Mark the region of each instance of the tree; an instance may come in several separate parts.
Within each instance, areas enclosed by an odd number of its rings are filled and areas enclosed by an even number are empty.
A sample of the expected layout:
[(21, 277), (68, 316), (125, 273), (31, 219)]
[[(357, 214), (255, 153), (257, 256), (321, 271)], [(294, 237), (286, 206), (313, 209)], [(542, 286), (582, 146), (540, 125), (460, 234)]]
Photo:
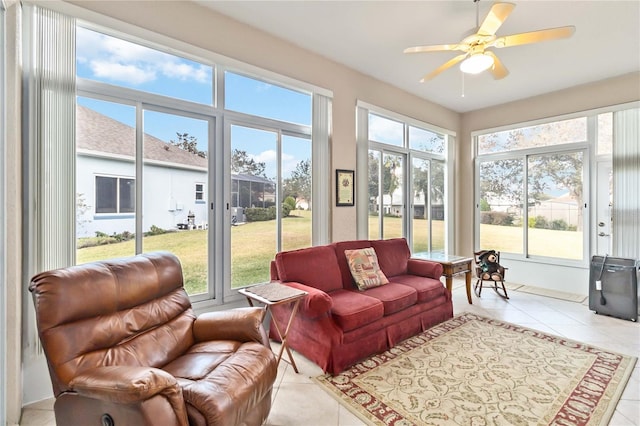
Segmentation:
[(197, 155), (203, 158), (207, 158), (207, 151), (200, 151), (197, 146), (198, 142), (196, 137), (192, 136), (187, 133), (182, 133), (176, 132), (177, 137), (177, 141), (171, 140), (170, 143), (175, 146), (181, 149), (186, 151)]
[(254, 159), (250, 157), (248, 153), (243, 150), (235, 149), (232, 151), (231, 162), (231, 168), (232, 172), (262, 177), (266, 178), (266, 164), (263, 162), (258, 162)]
[(383, 195), (389, 195), (390, 199), (390, 203), (392, 203), (392, 198), (393, 194), (400, 184), (400, 181), (397, 175), (397, 170), (401, 165), (401, 161), (399, 156), (393, 155), (385, 154), (383, 158), (383, 182), (382, 180), (383, 188)]
[(419, 167), (414, 162), (413, 167), (413, 186), (415, 191), (416, 199), (422, 192), (424, 203), (423, 216), (424, 220), (429, 218), (428, 205), (429, 200), (430, 176), (430, 164), (429, 160), (423, 160)]
[(300, 161), (292, 172), (290, 177), (285, 179), (283, 183), (284, 195), (285, 197), (290, 196), (297, 200), (303, 199), (309, 202), (311, 199), (312, 184), (311, 175), (311, 159)]
[[(382, 195), (388, 195), (391, 197), (393, 193), (398, 187), (400, 182), (398, 177), (396, 174), (396, 170), (400, 165), (400, 158), (397, 156), (385, 154), (382, 169)], [(369, 188), (369, 196), (372, 203), (379, 195), (379, 153), (375, 153), (370, 151), (368, 156), (369, 170), (369, 180), (368, 184)]]

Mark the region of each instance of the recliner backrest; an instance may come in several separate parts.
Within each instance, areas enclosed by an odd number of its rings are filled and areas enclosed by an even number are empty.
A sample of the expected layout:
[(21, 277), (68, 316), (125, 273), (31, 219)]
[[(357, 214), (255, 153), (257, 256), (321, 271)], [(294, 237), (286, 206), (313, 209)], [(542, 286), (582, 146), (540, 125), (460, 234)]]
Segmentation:
[(179, 260), (172, 254), (164, 252), (141, 254), (133, 258), (92, 263), (40, 273), (32, 279), (29, 289), (33, 294), (39, 335), (46, 355), (55, 395), (67, 390), (69, 381), (80, 372), (99, 366), (123, 365), (161, 367), (185, 352), (194, 342), (192, 328), (195, 317), (187, 294), (183, 287), (182, 271)]

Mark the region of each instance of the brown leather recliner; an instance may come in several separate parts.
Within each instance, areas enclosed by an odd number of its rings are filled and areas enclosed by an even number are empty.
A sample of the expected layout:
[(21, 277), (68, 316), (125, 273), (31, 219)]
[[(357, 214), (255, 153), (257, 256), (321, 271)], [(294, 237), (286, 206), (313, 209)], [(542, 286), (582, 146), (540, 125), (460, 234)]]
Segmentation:
[(272, 388), (277, 374), (277, 364), (262, 324), (264, 310), (260, 308), (245, 308), (195, 315), (183, 284), (181, 265), (174, 255), (162, 252), (76, 266), (40, 273), (32, 279), (29, 289), (33, 294), (39, 334), (47, 360), (55, 397), (54, 411), (57, 425), (261, 425), (266, 419), (271, 407)]

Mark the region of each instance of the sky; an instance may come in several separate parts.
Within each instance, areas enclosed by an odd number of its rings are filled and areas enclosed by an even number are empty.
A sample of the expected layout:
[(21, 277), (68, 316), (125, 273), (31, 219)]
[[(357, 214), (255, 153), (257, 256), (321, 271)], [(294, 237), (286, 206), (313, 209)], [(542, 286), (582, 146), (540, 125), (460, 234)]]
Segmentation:
[[(77, 77), (177, 98), (207, 105), (213, 105), (213, 67), (79, 27), (77, 34)], [(311, 95), (291, 90), (233, 73), (227, 72), (225, 76), (225, 107), (231, 110), (311, 126)], [(145, 109), (143, 119), (145, 132), (167, 142), (178, 139), (176, 133), (187, 133), (197, 139), (199, 150), (208, 151), (209, 120), (159, 112)], [(267, 177), (276, 178), (276, 166), (277, 134), (271, 131), (260, 130), (234, 125), (231, 134), (231, 148), (244, 150), (257, 161), (265, 162)], [(286, 136), (282, 137), (282, 165), (283, 177), (287, 177), (299, 161), (311, 158), (311, 140)], [(135, 107), (79, 96), (78, 103), (135, 128)]]
[[(77, 27), (77, 73), (78, 77), (212, 106), (214, 97), (214, 70), (212, 66), (153, 49), (83, 28)], [(228, 71), (225, 74), (225, 109), (300, 124), (311, 126), (311, 95), (264, 82)], [(145, 132), (167, 142), (178, 139), (176, 133), (187, 133), (197, 139), (199, 151), (210, 151), (208, 144), (209, 122), (205, 119), (175, 115), (145, 109), (143, 119)], [(245, 151), (257, 161), (265, 163), (267, 178), (276, 179), (276, 166), (277, 136), (273, 131), (261, 130), (234, 125), (231, 132), (231, 148)], [(300, 161), (311, 158), (311, 140), (282, 136), (282, 174), (285, 179)], [(369, 120), (369, 138), (381, 142), (403, 146), (403, 123), (371, 114)], [(83, 97), (78, 97), (78, 103), (135, 128), (135, 107)], [(409, 134), (411, 148), (443, 153), (444, 149), (444, 136), (411, 126)]]

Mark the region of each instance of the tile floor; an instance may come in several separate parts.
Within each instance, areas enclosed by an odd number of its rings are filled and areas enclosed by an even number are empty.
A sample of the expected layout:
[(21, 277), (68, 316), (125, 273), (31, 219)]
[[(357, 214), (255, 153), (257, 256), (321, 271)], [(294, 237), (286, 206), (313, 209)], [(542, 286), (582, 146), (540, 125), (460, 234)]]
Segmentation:
[[(640, 324), (628, 321), (597, 315), (589, 310), (587, 305), (514, 291), (510, 291), (510, 300), (506, 301), (496, 295), (492, 290), (484, 289), (482, 299), (473, 296), (473, 306), (467, 303), (464, 287), (456, 280), (454, 288), (454, 314), (469, 312), (510, 322), (556, 335), (560, 335), (624, 354), (638, 356), (640, 352)], [(313, 383), (310, 378), (323, 372), (299, 354), (293, 353), (301, 373), (297, 375), (286, 361), (280, 364), (278, 377), (274, 389), (274, 403), (266, 424), (270, 426), (349, 426), (364, 425), (361, 421)], [(633, 374), (627, 385), (610, 424), (614, 426), (640, 426), (640, 365), (636, 364)], [(21, 426), (56, 426), (52, 410), (53, 400), (47, 400), (24, 407)]]

